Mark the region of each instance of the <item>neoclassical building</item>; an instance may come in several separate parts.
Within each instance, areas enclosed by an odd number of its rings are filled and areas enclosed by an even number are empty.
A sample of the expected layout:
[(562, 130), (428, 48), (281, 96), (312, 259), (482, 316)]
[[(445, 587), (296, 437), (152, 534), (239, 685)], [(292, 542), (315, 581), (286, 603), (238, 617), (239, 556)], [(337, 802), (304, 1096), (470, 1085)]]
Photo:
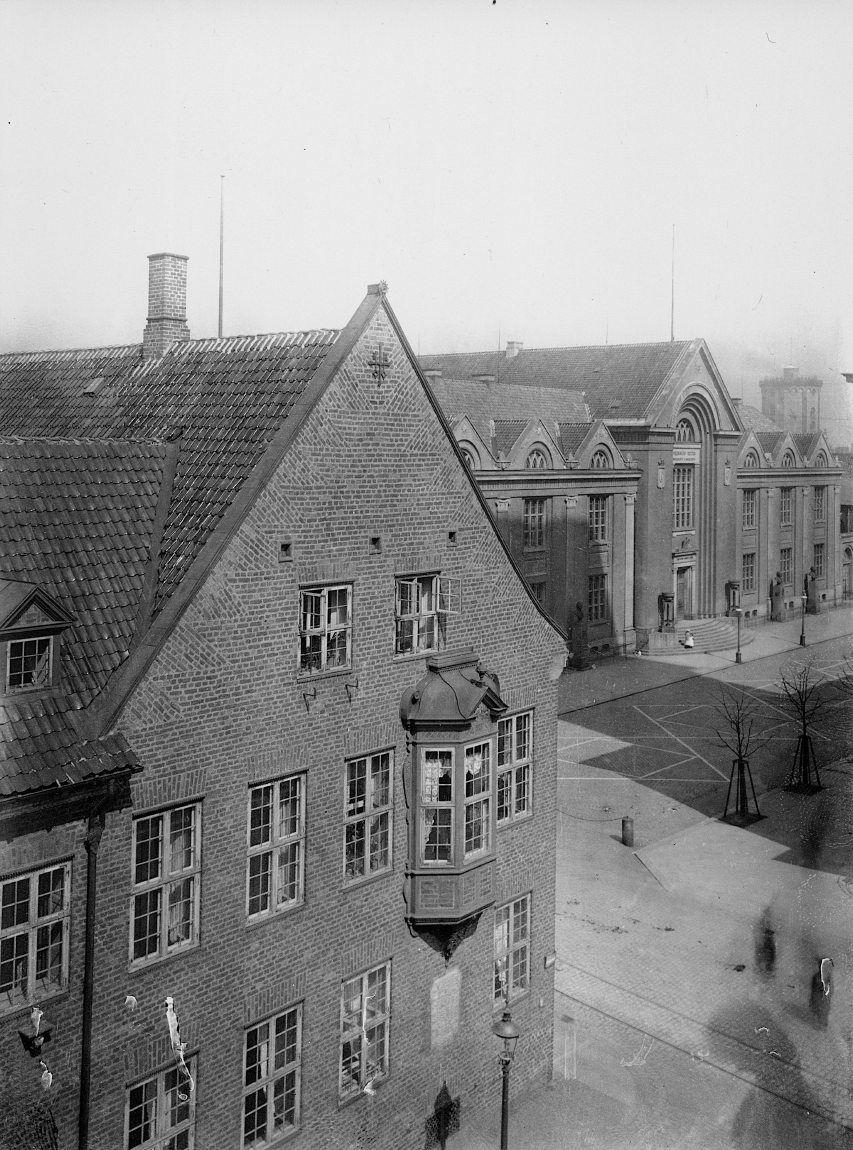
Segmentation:
[[(517, 342), (502, 352), (422, 356), (424, 370), (500, 522), (502, 533), (533, 584), (545, 578), (544, 603), (560, 622), (571, 627), (578, 602), (583, 605), (590, 647), (602, 647), (606, 637), (618, 647), (657, 645), (663, 624), (726, 614), (736, 605), (743, 586), (750, 612), (763, 617), (771, 611), (770, 583), (779, 569), (792, 604), (806, 574), (814, 565), (820, 604), (841, 598), (837, 503), (838, 469), (821, 434), (789, 436), (771, 444), (760, 440), (775, 425), (756, 411), (765, 428), (754, 433), (740, 412), (746, 409), (731, 397), (704, 339), (664, 343), (526, 350)], [(524, 526), (525, 508), (541, 499), (540, 516), (553, 527), (538, 558), (525, 553), (530, 537)], [(609, 569), (599, 571), (596, 521), (599, 496), (607, 497)], [(587, 453), (573, 454), (574, 441), (556, 411), (558, 392), (572, 409)], [(754, 527), (744, 529), (743, 492), (758, 484), (765, 493)], [(800, 501), (790, 523), (774, 510), (772, 489), (786, 512), (793, 487)], [(575, 509), (587, 532), (562, 528)], [(750, 449), (757, 450), (759, 466), (750, 468)], [(598, 470), (603, 457), (612, 465)], [(482, 434), (488, 416), (489, 439)], [(603, 588), (602, 606), (594, 594)], [(823, 512), (820, 520), (806, 508)]]

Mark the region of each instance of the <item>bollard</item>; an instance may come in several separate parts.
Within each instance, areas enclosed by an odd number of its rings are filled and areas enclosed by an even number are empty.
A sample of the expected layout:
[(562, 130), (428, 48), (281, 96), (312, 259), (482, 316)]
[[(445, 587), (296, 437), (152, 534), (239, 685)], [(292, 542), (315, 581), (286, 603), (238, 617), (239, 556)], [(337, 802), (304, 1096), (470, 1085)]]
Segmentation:
[(622, 844), (628, 847), (633, 847), (634, 843), (634, 827), (633, 818), (627, 817), (622, 817)]

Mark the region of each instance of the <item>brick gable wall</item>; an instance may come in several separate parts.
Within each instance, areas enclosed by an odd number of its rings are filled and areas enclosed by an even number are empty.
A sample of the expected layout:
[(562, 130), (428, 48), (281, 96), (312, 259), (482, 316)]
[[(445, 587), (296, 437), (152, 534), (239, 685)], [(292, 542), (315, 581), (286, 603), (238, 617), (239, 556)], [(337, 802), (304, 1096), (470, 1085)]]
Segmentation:
[[(501, 693), (513, 708), (535, 707), (534, 818), (496, 833), (498, 902), (532, 891), (531, 992), (512, 1009), (522, 1033), (512, 1081), (515, 1089), (550, 1070), (554, 980), (543, 959), (553, 949), (556, 752), (556, 689), (547, 672), (564, 644), (533, 606), (508, 560), (381, 307), (304, 425), (278, 469), (138, 686), (118, 723), (145, 767), (133, 784), (134, 812), (194, 798), (203, 802), (200, 946), (141, 970), (128, 971), (131, 812), (110, 816), (101, 850), (92, 1091), (92, 1146), (121, 1146), (126, 1084), (168, 1064), (163, 999), (172, 995), (190, 1051), (198, 1050), (196, 1147), (240, 1146), (243, 1028), (298, 1000), (304, 1004), (301, 1146), (325, 1149), (365, 1145), (389, 1149), (425, 1143), (424, 1127), (443, 1082), (462, 1100), (462, 1120), (499, 1104), (500, 1082), (492, 1008), (493, 912), (490, 908), (450, 961), (461, 973), (461, 1015), (457, 1036), (439, 1050), (431, 1050), (430, 987), (445, 970), (445, 960), (407, 929), (403, 893), (408, 831), (404, 775), (410, 763), (399, 711), (400, 695), (423, 675), (424, 659), (393, 656), (394, 574), (437, 569), (462, 581), (462, 612), (448, 618), (447, 647), (471, 646), (500, 679)], [(305, 905), (260, 924), (247, 925), (245, 914), (247, 786), (296, 770), (307, 772), (307, 845)], [(392, 969), (390, 1078), (371, 1096), (338, 1105), (340, 981), (390, 958)], [(394, 747), (393, 871), (347, 889), (343, 887), (344, 762), (347, 756)], [(353, 667), (347, 672), (297, 681), (298, 585), (328, 577), (353, 582)], [(367, 363), (380, 341), (391, 362), (381, 386)], [(128, 992), (140, 1002), (132, 1017), (121, 1007)], [(279, 562), (282, 539), (291, 543), (291, 562)], [(381, 537), (381, 553), (372, 554), (370, 539)]]

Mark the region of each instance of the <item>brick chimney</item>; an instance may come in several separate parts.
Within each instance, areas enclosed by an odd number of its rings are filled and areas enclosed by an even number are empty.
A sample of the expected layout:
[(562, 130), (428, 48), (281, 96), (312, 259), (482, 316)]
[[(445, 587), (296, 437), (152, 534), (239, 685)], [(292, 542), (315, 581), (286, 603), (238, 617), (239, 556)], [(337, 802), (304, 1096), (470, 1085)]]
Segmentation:
[(523, 341), (507, 341), (505, 358), (510, 359), (516, 357), (523, 348)]
[(143, 358), (163, 357), (174, 342), (187, 340), (191, 337), (186, 320), (186, 303), (187, 257), (170, 253), (160, 253), (149, 256), (149, 289), (147, 322), (143, 337)]

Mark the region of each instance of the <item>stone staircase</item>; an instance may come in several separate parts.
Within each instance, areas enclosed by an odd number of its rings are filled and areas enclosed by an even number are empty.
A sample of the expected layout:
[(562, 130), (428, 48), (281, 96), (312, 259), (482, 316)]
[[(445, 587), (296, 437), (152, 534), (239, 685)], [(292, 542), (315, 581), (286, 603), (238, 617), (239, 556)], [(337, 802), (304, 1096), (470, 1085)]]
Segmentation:
[[(737, 648), (737, 626), (736, 621), (724, 618), (707, 618), (692, 620), (680, 620), (677, 627), (678, 646), (669, 649), (666, 653), (685, 653), (682, 644), (685, 633), (688, 629), (692, 631), (694, 639), (693, 651), (697, 653), (709, 653)], [(754, 636), (750, 627), (741, 625), (741, 648), (753, 642)]]

